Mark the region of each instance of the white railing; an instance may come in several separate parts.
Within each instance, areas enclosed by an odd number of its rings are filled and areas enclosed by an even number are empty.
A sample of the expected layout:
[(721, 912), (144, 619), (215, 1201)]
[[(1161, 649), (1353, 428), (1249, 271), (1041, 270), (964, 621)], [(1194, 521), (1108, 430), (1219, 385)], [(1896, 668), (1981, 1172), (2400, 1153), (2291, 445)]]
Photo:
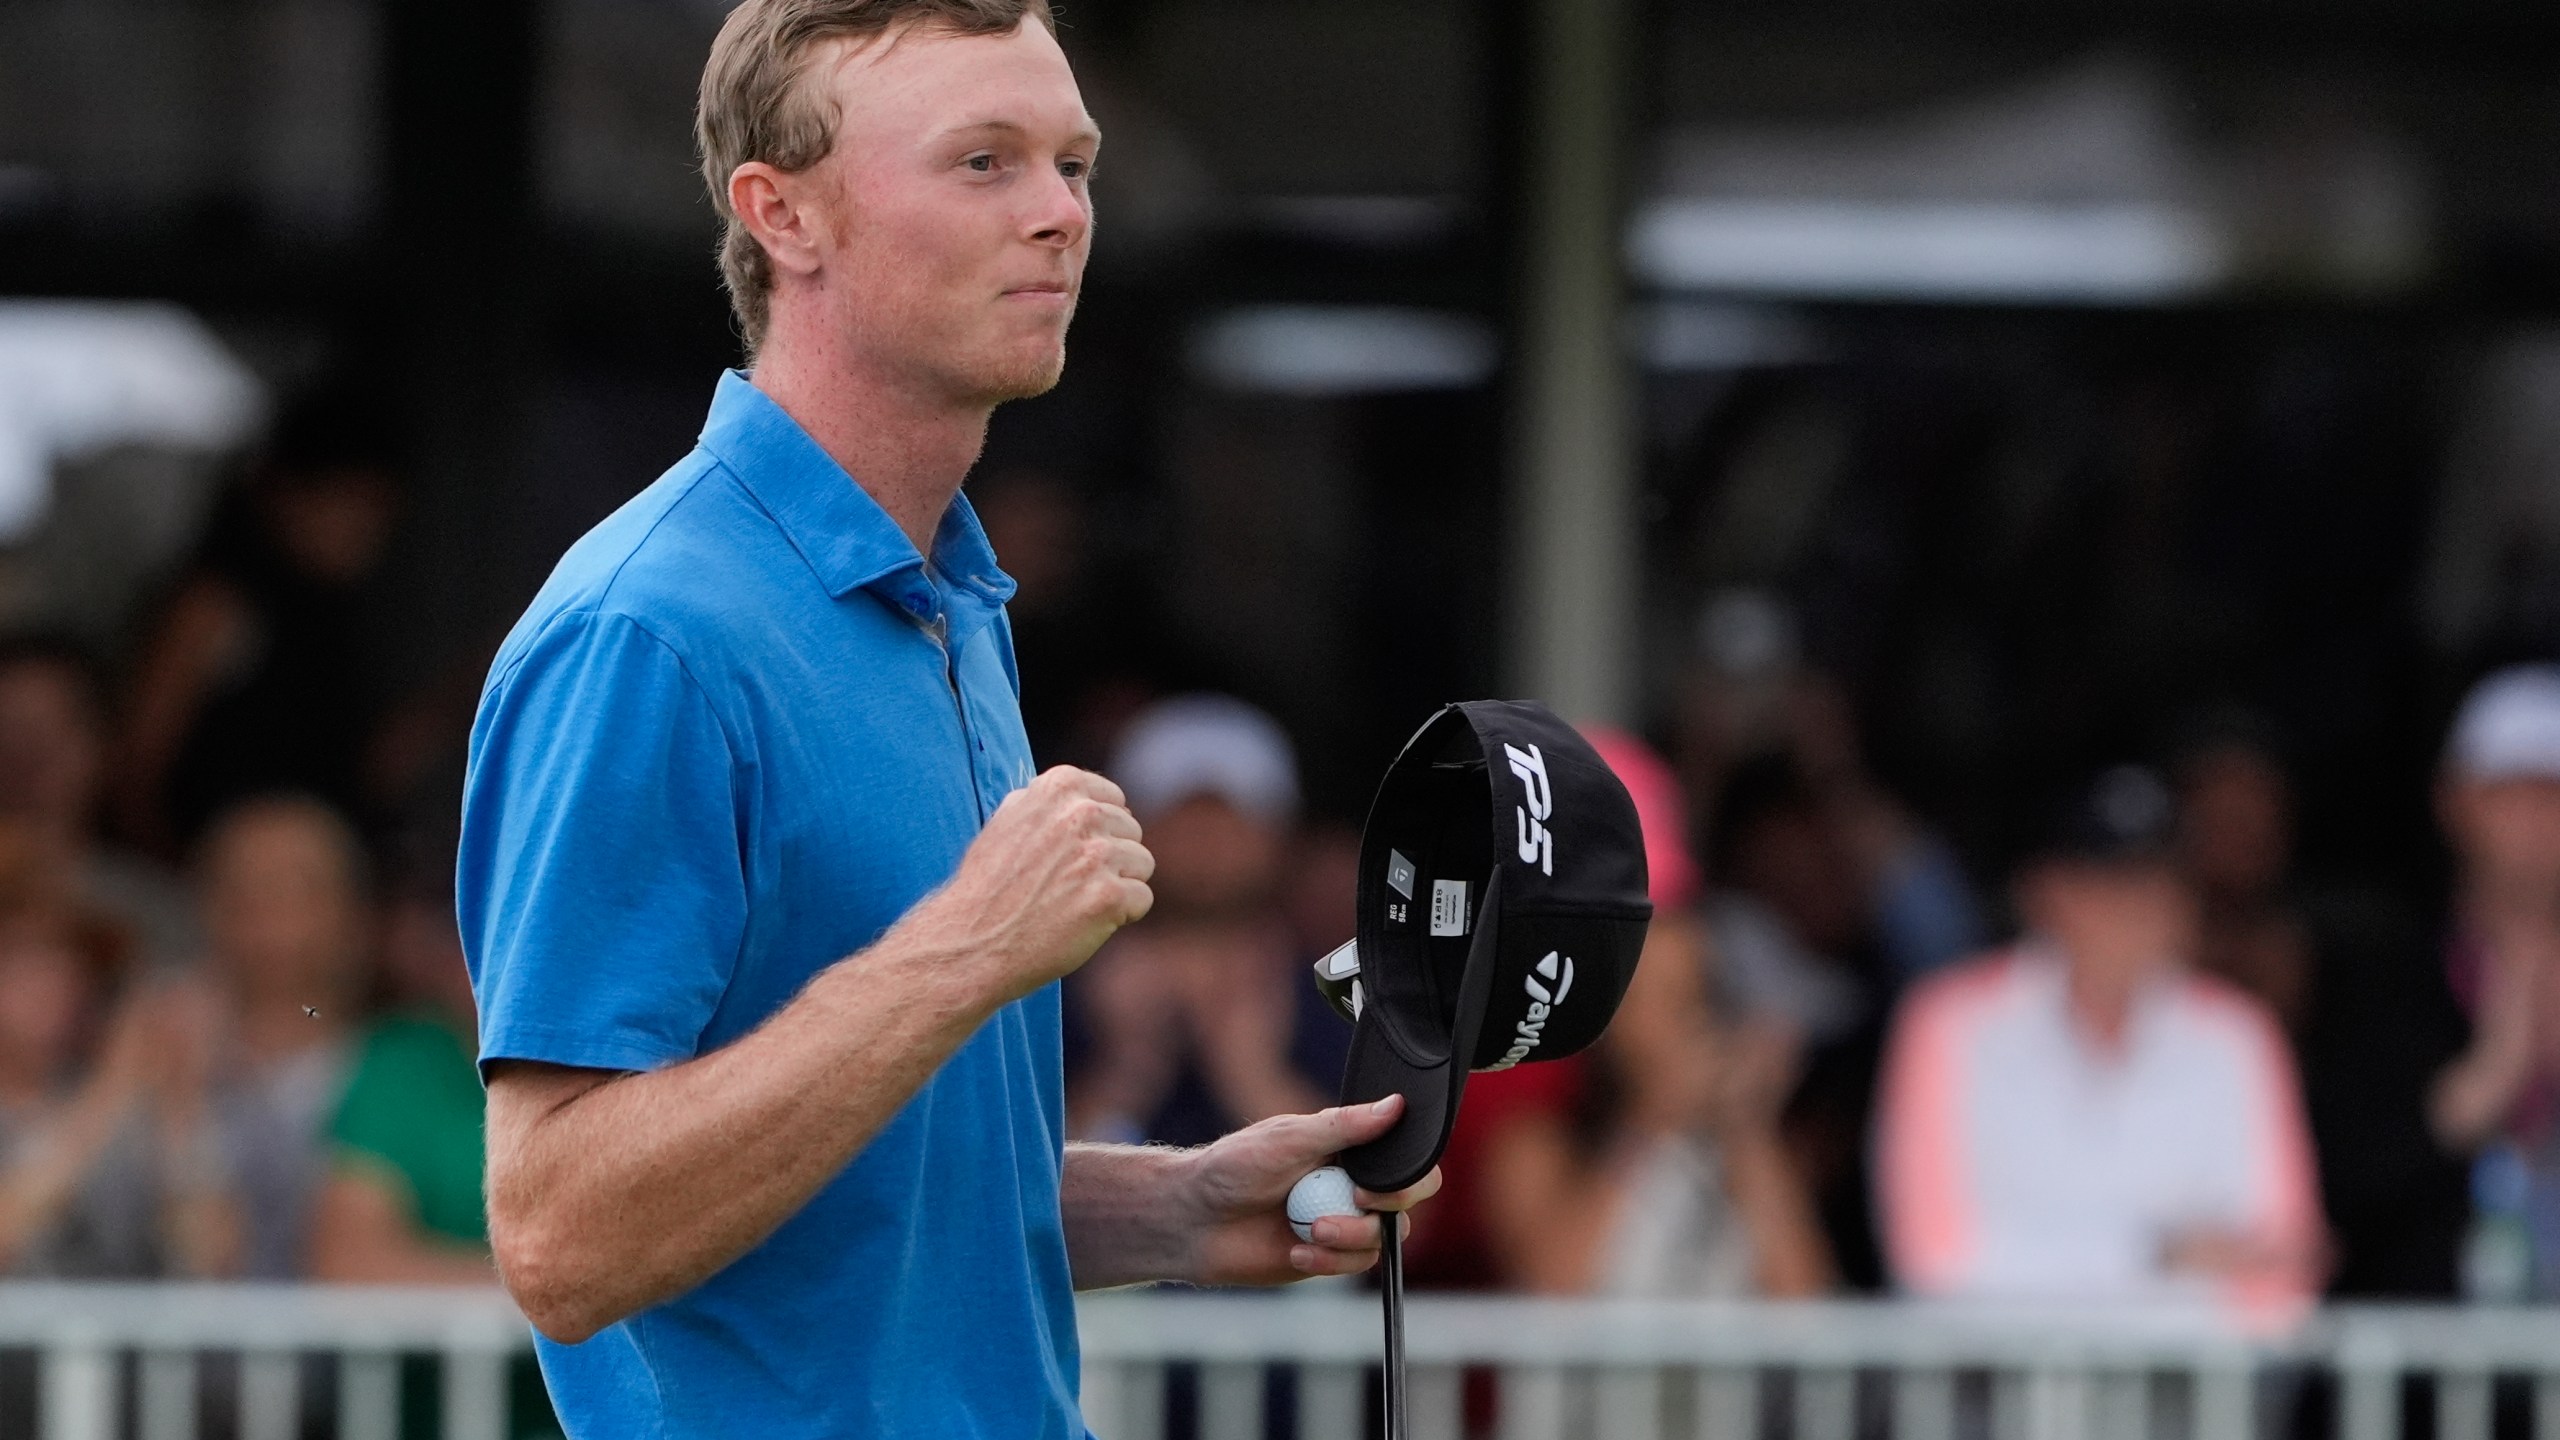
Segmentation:
[[(2283, 1440), (2315, 1388), (2334, 1417), (2334, 1440), (2401, 1440), (2404, 1378), (2429, 1382), (2435, 1440), (2491, 1440), (2499, 1388), (2524, 1396), (2535, 1440), (2560, 1440), (2560, 1310), (2336, 1307), (2277, 1334), (2249, 1330), (2207, 1311), (1949, 1306), (1878, 1302), (1775, 1304), (1415, 1298), (1407, 1306), (1413, 1440), (1460, 1440), (1467, 1371), (1487, 1372), (1497, 1440), (2205, 1440)], [(1169, 1369), (1187, 1366), (1200, 1440), (1264, 1440), (1270, 1368), (1294, 1370), (1295, 1435), (1310, 1440), (1363, 1435), (1379, 1342), (1375, 1300), (1357, 1295), (1246, 1297), (1138, 1293), (1088, 1297), (1081, 1311), (1087, 1420), (1104, 1440), (1155, 1440), (1166, 1433)]]
[(37, 1358), (36, 1437), (43, 1440), (196, 1440), (203, 1432), (201, 1371), (208, 1355), (236, 1361), (235, 1432), (240, 1440), (298, 1440), (315, 1397), (304, 1394), (308, 1356), (335, 1364), (334, 1433), (342, 1440), (399, 1440), (401, 1356), (422, 1353), (436, 1355), (444, 1440), (505, 1440), (508, 1360), (531, 1345), (529, 1331), (514, 1305), (499, 1291), (264, 1285), (63, 1284), (0, 1282), (0, 1350), (34, 1350)]
[[(2560, 1440), (2560, 1310), (2336, 1307), (2282, 1334), (2252, 1333), (2194, 1311), (1996, 1310), (1873, 1302), (1782, 1304), (1564, 1301), (1415, 1297), (1407, 1311), (1415, 1440), (1459, 1440), (1467, 1372), (1483, 1373), (1499, 1440), (2284, 1440), (2313, 1391), (2336, 1440), (2401, 1440), (2404, 1380), (2418, 1379), (2436, 1440), (2511, 1440), (2529, 1422), (2534, 1440)], [(399, 1433), (403, 1355), (433, 1354), (444, 1440), (502, 1440), (507, 1428), (507, 1365), (530, 1345), (526, 1325), (502, 1293), (426, 1289), (0, 1283), (0, 1354), (35, 1355), (37, 1440), (196, 1440), (213, 1420), (242, 1440), (294, 1440), (312, 1429), (348, 1440), (395, 1440)], [(1372, 1408), (1378, 1338), (1374, 1296), (1338, 1291), (1269, 1297), (1128, 1291), (1087, 1297), (1080, 1308), (1087, 1418), (1102, 1440), (1157, 1440), (1168, 1433), (1170, 1393), (1188, 1392), (1199, 1440), (1264, 1440), (1292, 1409), (1298, 1440), (1358, 1440)], [(206, 1364), (225, 1367), (221, 1417), (202, 1413)], [(1285, 1373), (1283, 1412), (1266, 1413), (1274, 1375)]]

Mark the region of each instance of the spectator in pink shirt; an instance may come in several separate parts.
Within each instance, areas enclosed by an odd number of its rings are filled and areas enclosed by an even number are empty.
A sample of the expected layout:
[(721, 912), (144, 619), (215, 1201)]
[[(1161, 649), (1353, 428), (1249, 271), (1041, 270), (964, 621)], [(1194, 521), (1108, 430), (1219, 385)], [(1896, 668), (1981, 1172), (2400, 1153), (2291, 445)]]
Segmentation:
[(2198, 906), (2173, 862), (2174, 811), (2167, 789), (2147, 770), (2111, 769), (2068, 809), (2051, 842), (2020, 876), (2016, 896), (2028, 934), (2013, 948), (1952, 968), (1915, 989), (1898, 1014), (1884, 1078), (1878, 1138), (1879, 1196), (1891, 1272), (1905, 1292), (1942, 1297), (2104, 1301), (2220, 1298), (2258, 1316), (2286, 1314), (2317, 1293), (2324, 1246), (2312, 1152), (2288, 1047), (2261, 1004), (2193, 970)]

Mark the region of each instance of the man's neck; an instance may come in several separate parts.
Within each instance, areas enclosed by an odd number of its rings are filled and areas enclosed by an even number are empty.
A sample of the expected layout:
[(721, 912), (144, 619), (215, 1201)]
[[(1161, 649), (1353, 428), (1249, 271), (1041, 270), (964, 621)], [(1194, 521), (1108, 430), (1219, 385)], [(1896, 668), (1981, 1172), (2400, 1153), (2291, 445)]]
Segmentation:
[(2128, 1045), (2133, 1018), (2143, 992), (2156, 977), (2122, 965), (2092, 964), (2075, 956), (2066, 968), (2068, 1008), (2080, 1036), (2095, 1050), (2110, 1059), (2121, 1058)]
[(890, 516), (923, 556), (930, 557), (935, 532), (980, 452), (992, 406), (952, 400), (878, 372), (840, 345), (771, 335), (756, 361), (751, 381), (799, 424)]

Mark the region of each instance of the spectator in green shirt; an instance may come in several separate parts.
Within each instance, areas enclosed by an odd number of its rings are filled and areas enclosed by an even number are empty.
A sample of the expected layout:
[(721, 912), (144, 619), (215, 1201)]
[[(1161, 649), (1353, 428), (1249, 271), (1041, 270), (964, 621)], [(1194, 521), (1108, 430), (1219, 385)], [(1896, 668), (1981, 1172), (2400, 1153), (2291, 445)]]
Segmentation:
[(310, 1272), (322, 1280), (398, 1284), (495, 1284), (481, 1195), (483, 1094), (475, 1068), (473, 1003), (451, 920), (430, 900), (404, 896), (389, 905), (380, 957), (396, 1006), (367, 1027), (330, 1125), (331, 1171), (315, 1206), (310, 1243)]
[[(315, 1206), (309, 1253), (309, 1273), (320, 1280), (384, 1284), (496, 1284), (483, 1203), (483, 1092), (476, 1067), (474, 1008), (449, 900), (412, 889), (387, 907), (381, 951), (384, 978), (396, 1004), (367, 1028), (329, 1130), (332, 1169)], [(520, 1439), (560, 1435), (529, 1354), (514, 1367), (511, 1430)], [(437, 1435), (436, 1386), (430, 1367), (418, 1360), (403, 1369), (403, 1436)]]
[(386, 1015), (369, 1029), (330, 1130), (334, 1162), (315, 1217), (312, 1270), (316, 1278), (383, 1283), (494, 1283), (481, 1194), (481, 1093), (469, 1042), (441, 1017), (410, 1012)]

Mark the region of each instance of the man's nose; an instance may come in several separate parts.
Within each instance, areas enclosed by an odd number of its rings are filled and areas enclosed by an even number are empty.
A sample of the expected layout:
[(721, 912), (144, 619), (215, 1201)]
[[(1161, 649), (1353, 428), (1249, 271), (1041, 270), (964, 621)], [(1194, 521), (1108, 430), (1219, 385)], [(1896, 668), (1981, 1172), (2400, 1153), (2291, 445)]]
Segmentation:
[(1091, 218), (1084, 194), (1064, 176), (1053, 171), (1040, 189), (1029, 220), (1030, 237), (1034, 242), (1064, 249), (1073, 247), (1083, 239), (1090, 226)]

